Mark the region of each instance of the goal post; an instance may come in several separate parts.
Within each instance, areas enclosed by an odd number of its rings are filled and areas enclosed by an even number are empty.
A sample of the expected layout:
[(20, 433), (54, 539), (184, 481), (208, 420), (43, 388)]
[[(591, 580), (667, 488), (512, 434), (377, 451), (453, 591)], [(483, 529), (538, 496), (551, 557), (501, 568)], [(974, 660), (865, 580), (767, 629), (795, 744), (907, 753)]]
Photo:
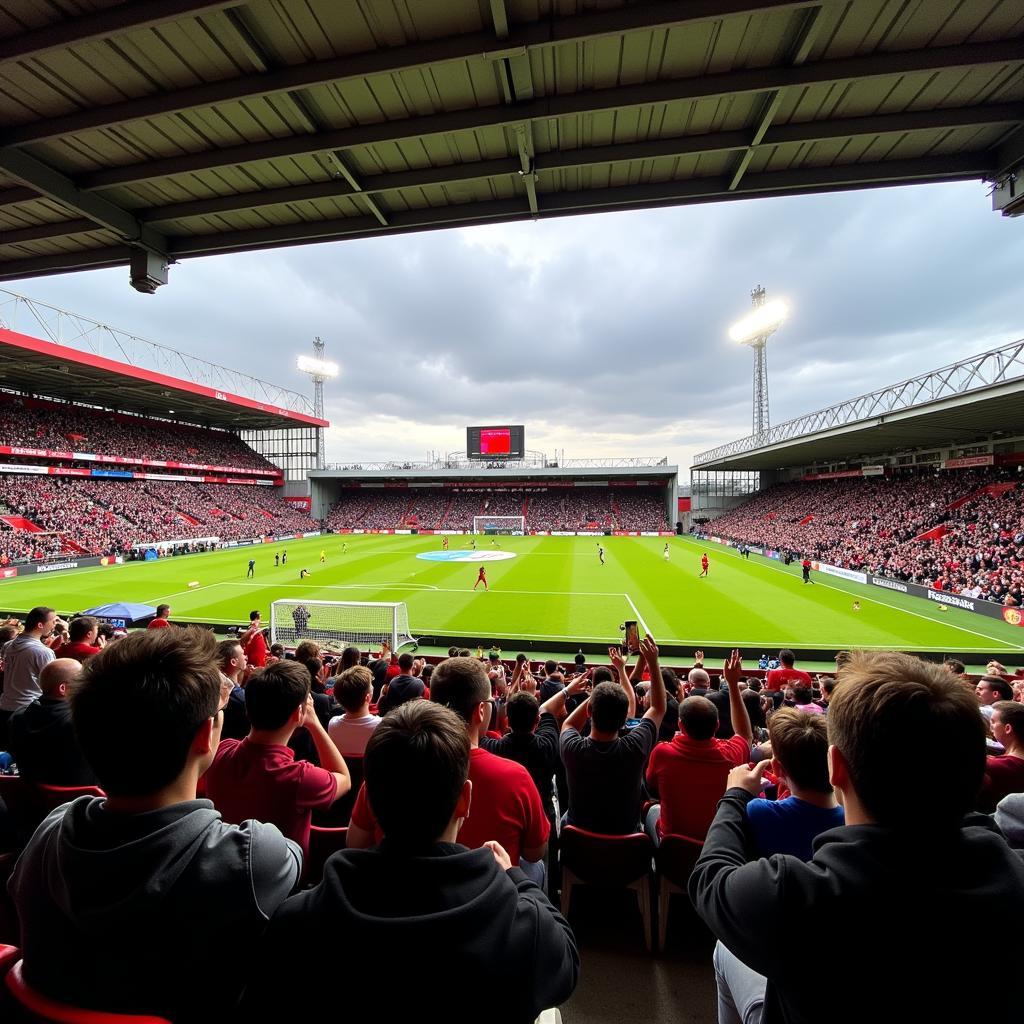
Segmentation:
[(516, 516), (473, 516), (473, 533), (489, 535), (525, 535), (525, 519), (522, 515)]
[(311, 640), (330, 650), (340, 650), (349, 645), (365, 648), (387, 641), (394, 652), (415, 641), (410, 632), (407, 605), (403, 602), (388, 603), (282, 599), (272, 602), (270, 626), (271, 642), (293, 647), (304, 640)]

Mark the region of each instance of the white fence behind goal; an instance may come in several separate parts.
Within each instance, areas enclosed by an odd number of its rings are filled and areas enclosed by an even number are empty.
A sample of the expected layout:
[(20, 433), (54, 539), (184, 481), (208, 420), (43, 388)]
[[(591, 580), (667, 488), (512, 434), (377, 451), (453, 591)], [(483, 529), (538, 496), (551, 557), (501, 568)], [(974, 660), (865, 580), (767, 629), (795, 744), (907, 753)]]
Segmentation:
[(475, 516), (473, 520), (473, 534), (502, 534), (523, 535), (525, 531), (525, 518), (521, 516), (488, 516)]
[(395, 652), (403, 645), (415, 642), (410, 633), (407, 605), (403, 602), (393, 603), (325, 601), (311, 600), (276, 600), (271, 605), (271, 642), (293, 647), (303, 640), (313, 640), (325, 648), (338, 651), (349, 645), (365, 648), (379, 645), (385, 639)]

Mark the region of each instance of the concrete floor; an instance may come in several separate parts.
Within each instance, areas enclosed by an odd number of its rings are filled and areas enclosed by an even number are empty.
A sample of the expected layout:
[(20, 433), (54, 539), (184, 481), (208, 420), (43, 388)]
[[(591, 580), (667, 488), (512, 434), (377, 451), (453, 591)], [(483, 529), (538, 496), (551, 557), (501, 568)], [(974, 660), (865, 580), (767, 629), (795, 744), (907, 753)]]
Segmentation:
[(578, 987), (570, 1000), (560, 1008), (564, 1024), (650, 1024), (657, 1021), (670, 1021), (674, 1024), (716, 1024), (716, 994), (711, 958), (714, 943), (711, 935), (694, 914), (685, 896), (673, 897), (665, 952), (649, 955), (644, 948), (642, 924), (635, 898), (629, 893), (606, 893), (577, 887), (574, 891), (570, 917), (581, 952), (581, 972)]

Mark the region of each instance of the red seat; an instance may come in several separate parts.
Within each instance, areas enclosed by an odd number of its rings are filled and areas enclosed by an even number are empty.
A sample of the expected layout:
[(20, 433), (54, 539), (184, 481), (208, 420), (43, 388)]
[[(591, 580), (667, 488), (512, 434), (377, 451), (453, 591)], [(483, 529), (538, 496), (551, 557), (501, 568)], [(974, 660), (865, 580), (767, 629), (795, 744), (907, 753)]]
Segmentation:
[(651, 925), (651, 865), (654, 848), (650, 837), (643, 832), (622, 836), (604, 835), (567, 825), (561, 831), (559, 839), (562, 876), (561, 910), (564, 916), (568, 916), (573, 885), (590, 885), (606, 888), (626, 888), (635, 891), (643, 921), (645, 944), (649, 952), (652, 946)]
[(8, 972), (15, 962), (20, 959), (20, 951), (17, 946), (0, 944), (0, 977), (4, 976)]
[(665, 946), (670, 899), (673, 894), (687, 894), (688, 879), (703, 848), (703, 842), (689, 837), (669, 834), (663, 837), (655, 853), (655, 861), (659, 884), (659, 948), (663, 950)]
[(73, 786), (69, 787), (41, 784), (37, 784), (36, 788), (45, 809), (44, 816), (60, 806), (82, 796), (102, 797), (106, 795), (103, 790), (95, 786)]
[(326, 860), (335, 852), (346, 847), (348, 828), (328, 828), (312, 825), (310, 833), (309, 851), (304, 864), (303, 876), (306, 884), (315, 885), (321, 881)]
[(17, 1005), (21, 1019), (48, 1024), (170, 1024), (165, 1018), (149, 1015), (124, 1014), (80, 1008), (52, 1000), (30, 988), (23, 976), (23, 961), (19, 959), (10, 968), (6, 975), (5, 982), (8, 991)]

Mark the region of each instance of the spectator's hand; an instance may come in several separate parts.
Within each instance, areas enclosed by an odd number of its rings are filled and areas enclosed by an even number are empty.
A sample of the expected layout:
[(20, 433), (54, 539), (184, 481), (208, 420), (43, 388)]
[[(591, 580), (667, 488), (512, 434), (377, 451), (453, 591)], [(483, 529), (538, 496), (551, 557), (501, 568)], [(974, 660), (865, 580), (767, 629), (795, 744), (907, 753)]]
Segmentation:
[(659, 651), (654, 638), (651, 634), (647, 634), (639, 643), (639, 651), (644, 657), (649, 666), (658, 659)]
[(729, 657), (726, 659), (723, 670), (723, 675), (730, 686), (737, 685), (742, 675), (742, 658), (739, 649), (733, 649)]
[(487, 841), (482, 845), (491, 851), (494, 858), (500, 868), (506, 871), (512, 867), (510, 857), (503, 847), (497, 841)]
[(702, 665), (704, 661), (704, 652), (700, 650), (695, 651), (694, 659), (695, 665)]
[(316, 718), (315, 711), (315, 706), (312, 693), (310, 693), (302, 710), (302, 715), (300, 716), (299, 725), (303, 726), (312, 720)]
[(762, 777), (764, 772), (771, 763), (770, 759), (766, 759), (759, 762), (752, 769), (746, 764), (735, 767), (729, 772), (726, 788), (739, 788), (744, 789), (756, 796), (760, 794), (763, 788)]
[(619, 646), (610, 646), (608, 650), (608, 655), (613, 667), (618, 671), (624, 666), (625, 660)]
[(567, 696), (586, 691), (588, 680), (587, 673), (573, 678), (564, 689)]

